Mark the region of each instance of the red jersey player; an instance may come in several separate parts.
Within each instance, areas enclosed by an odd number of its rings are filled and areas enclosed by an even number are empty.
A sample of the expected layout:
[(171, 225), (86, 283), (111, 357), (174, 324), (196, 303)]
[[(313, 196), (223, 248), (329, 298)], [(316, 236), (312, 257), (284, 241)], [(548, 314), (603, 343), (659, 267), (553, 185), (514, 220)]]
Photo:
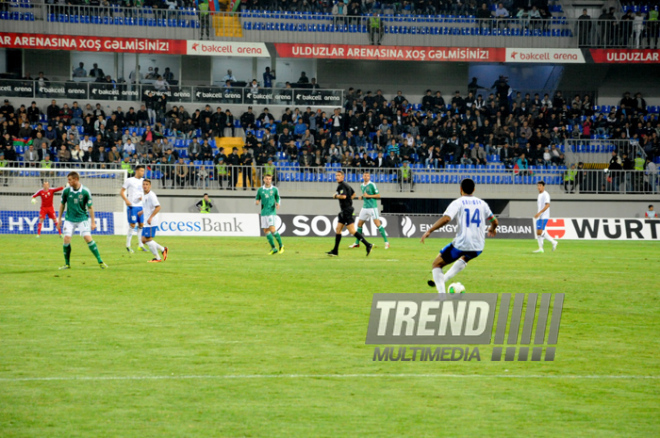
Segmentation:
[(43, 182), (43, 190), (40, 190), (32, 196), (32, 203), (35, 203), (37, 197), (41, 197), (41, 206), (39, 216), (38, 232), (37, 237), (40, 237), (43, 222), (46, 216), (52, 218), (61, 237), (61, 229), (57, 227), (58, 221), (53, 206), (53, 200), (54, 194), (65, 189), (62, 187), (51, 189), (48, 182)]

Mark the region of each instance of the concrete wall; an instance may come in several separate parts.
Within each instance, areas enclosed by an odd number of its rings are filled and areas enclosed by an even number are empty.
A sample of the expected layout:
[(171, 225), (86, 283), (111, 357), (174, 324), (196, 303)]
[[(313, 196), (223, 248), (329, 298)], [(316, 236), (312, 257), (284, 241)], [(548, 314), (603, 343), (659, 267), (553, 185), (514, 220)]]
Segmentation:
[[(551, 217), (600, 218), (643, 218), (649, 204), (653, 203), (660, 204), (657, 199), (655, 201), (650, 194), (648, 201), (592, 201), (586, 202), (582, 200), (568, 201), (555, 201), (551, 203)], [(537, 212), (536, 199), (527, 201), (511, 201), (509, 204), (509, 211), (510, 217), (531, 217)]]
[(564, 66), (564, 75), (558, 89), (592, 89), (596, 83), (598, 91), (597, 105), (618, 105), (625, 91), (630, 91), (633, 95), (638, 91), (642, 93), (646, 99), (648, 105), (660, 105), (660, 85), (657, 80), (651, 79), (660, 77), (660, 65), (569, 65)]
[(43, 71), (45, 77), (49, 78), (51, 81), (55, 78), (67, 78), (71, 76), (71, 57), (70, 52), (66, 51), (46, 50), (25, 50), (23, 54), (24, 70), (24, 74), (29, 73), (35, 79), (38, 75), (39, 71)]
[[(138, 110), (143, 101), (100, 100), (91, 100), (75, 99), (83, 109), (88, 102), (93, 108), (96, 103), (100, 103), (105, 112), (114, 111), (119, 106), (126, 112), (131, 106)], [(22, 104), (29, 106), (34, 100), (44, 113), (46, 108), (51, 102), (52, 98), (31, 98), (9, 97), (11, 104), (17, 109)], [(216, 106), (221, 106), (223, 110), (230, 109), (237, 119), (241, 114), (247, 110), (248, 105), (239, 105), (220, 103), (210, 103), (211, 107), (215, 111)], [(270, 113), (279, 118), (287, 106), (268, 104), (270, 105), (253, 106), (254, 112), (258, 115), (261, 113), (264, 107), (268, 107)], [(203, 109), (206, 103), (177, 103), (177, 106), (183, 105), (186, 110), (191, 114), (198, 109)], [(332, 113), (334, 106), (311, 106), (312, 110), (320, 109), (326, 112)], [(68, 103), (70, 107), (74, 99), (55, 98), (60, 107), (63, 103)], [(300, 105), (299, 107), (303, 112), (307, 105)]]
[[(581, 200), (569, 201), (565, 200), (552, 202), (551, 213), (552, 217), (605, 218), (634, 218), (643, 217), (649, 203), (655, 203), (660, 209), (660, 201), (649, 196), (649, 200), (631, 201), (587, 201)], [(330, 215), (338, 213), (338, 202), (329, 198), (283, 198), (281, 212), (288, 214), (326, 214)], [(251, 213), (259, 211), (251, 194), (245, 191), (245, 197), (212, 197), (213, 212), (222, 213)], [(201, 199), (202, 192), (197, 196), (191, 195), (186, 197), (169, 195), (165, 190), (158, 193), (164, 211), (179, 212), (192, 212), (197, 211), (193, 205)], [(536, 212), (536, 197), (524, 200), (513, 200), (509, 202), (509, 208), (503, 212), (507, 217), (520, 218), (532, 217)], [(354, 205), (358, 212), (362, 205), (362, 201), (355, 201)]]
[(0, 48), (0, 72), (6, 72), (7, 70), (7, 50), (3, 48)]
[[(339, 210), (337, 201), (328, 196), (327, 199), (282, 199), (281, 213), (289, 214), (337, 214)], [(257, 213), (261, 210), (255, 204), (254, 195), (256, 195), (256, 191), (251, 191), (249, 197), (239, 197), (223, 198), (211, 196), (211, 202), (213, 205), (212, 213)], [(166, 192), (161, 190), (158, 194), (162, 207), (163, 211), (178, 212), (194, 212), (198, 211), (195, 205), (202, 197), (203, 193), (201, 190), (198, 196), (189, 196), (185, 197), (169, 196)], [(354, 205), (361, 205), (361, 202)]]
[(444, 96), (453, 96), (454, 90), (461, 90), (464, 94), (467, 90), (468, 76), (468, 63), (439, 63), (427, 62), (373, 61), (319, 60), (317, 64), (319, 83), (328, 88), (347, 88), (352, 87), (365, 91), (370, 90), (375, 93), (376, 89), (381, 88), (388, 99), (396, 95), (396, 90), (402, 90), (406, 96), (410, 98), (412, 103), (419, 103), (421, 98), (412, 101), (412, 96), (423, 96), (427, 88), (442, 90)]

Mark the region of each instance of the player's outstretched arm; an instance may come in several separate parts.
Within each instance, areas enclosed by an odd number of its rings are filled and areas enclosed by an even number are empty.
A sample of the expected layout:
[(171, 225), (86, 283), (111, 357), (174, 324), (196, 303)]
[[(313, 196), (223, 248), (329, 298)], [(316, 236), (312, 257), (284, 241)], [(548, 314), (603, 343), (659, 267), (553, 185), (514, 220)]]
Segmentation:
[(36, 204), (36, 198), (41, 196), (42, 190), (40, 190), (33, 195), (32, 196), (31, 202), (32, 204)]
[(431, 235), (431, 233), (440, 228), (451, 221), (451, 217), (449, 216), (444, 216), (439, 219), (439, 220), (435, 222), (433, 226), (428, 229), (422, 237), (421, 240), (422, 245), (427, 238)]

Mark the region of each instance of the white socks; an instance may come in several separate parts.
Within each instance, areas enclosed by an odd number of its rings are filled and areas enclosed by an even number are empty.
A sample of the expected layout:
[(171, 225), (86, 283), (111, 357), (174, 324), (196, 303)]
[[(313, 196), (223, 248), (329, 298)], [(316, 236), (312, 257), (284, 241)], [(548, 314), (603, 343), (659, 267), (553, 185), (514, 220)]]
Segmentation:
[(432, 273), (438, 292), (442, 294), (446, 293), (445, 288), (445, 277), (443, 273), (441, 268), (433, 268)]
[(556, 240), (550, 237), (546, 231), (544, 231), (542, 235), (542, 237), (549, 241), (552, 245), (554, 245), (556, 244)]
[(137, 227), (137, 233), (138, 237), (139, 247), (143, 247), (144, 245), (142, 242), (142, 234), (143, 228)]
[(156, 259), (160, 260), (161, 258), (159, 252), (160, 251), (164, 250), (164, 247), (161, 246), (154, 241), (152, 240), (148, 242), (147, 241), (147, 245), (150, 250), (155, 257)]
[(445, 281), (449, 281), (451, 279), (460, 272), (467, 266), (467, 263), (462, 259), (458, 259), (452, 266), (449, 270), (444, 276)]
[(549, 241), (553, 246), (553, 247), (557, 244), (556, 240), (550, 237), (546, 231), (543, 231), (541, 235), (537, 235), (537, 239), (539, 246), (539, 248), (542, 252), (543, 248), (543, 243), (544, 239)]
[(131, 248), (131, 244), (132, 236), (134, 232), (134, 228), (132, 228), (129, 226), (127, 234), (126, 245), (127, 248)]

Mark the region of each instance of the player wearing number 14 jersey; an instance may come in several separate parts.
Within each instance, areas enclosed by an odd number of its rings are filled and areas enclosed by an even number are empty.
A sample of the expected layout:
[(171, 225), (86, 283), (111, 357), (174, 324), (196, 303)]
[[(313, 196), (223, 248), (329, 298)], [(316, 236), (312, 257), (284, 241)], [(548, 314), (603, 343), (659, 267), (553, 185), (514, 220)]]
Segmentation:
[[(460, 189), (461, 197), (453, 201), (448, 207), (443, 215), (421, 238), (422, 243), (436, 230), (442, 227), (455, 218), (457, 219), (457, 233), (454, 240), (443, 248), (433, 262), (432, 273), (438, 293), (445, 294), (445, 282), (452, 278), (466, 267), (468, 262), (481, 254), (484, 248), (485, 242), (484, 226), (486, 222), (491, 222), (487, 233), (491, 237), (495, 237), (498, 222), (487, 203), (479, 198), (473, 196), (475, 185), (474, 181), (470, 179), (465, 179), (461, 182)], [(442, 267), (454, 263), (447, 273), (443, 274)]]

